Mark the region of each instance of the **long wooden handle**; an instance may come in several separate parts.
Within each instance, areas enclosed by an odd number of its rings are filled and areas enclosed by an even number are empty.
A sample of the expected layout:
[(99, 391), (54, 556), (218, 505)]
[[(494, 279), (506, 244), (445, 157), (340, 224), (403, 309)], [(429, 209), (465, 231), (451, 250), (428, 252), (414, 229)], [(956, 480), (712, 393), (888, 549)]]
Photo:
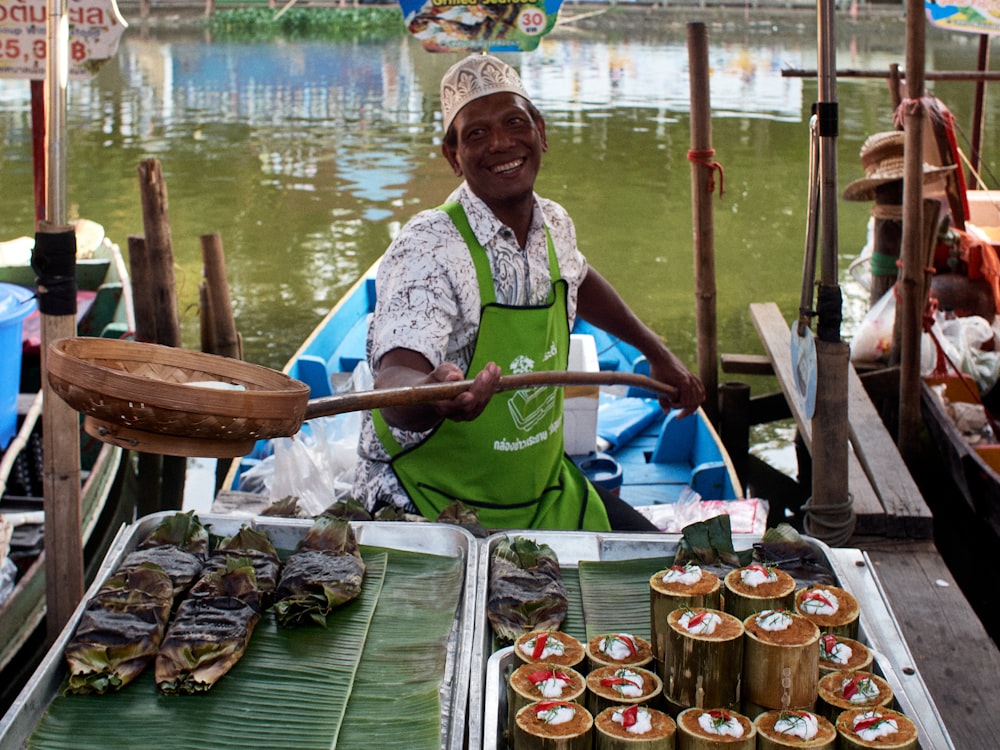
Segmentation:
[[(355, 411), (389, 407), (411, 405), (455, 398), (470, 388), (474, 380), (461, 380), (452, 382), (344, 393), (310, 400), (306, 404), (305, 420)], [(542, 371), (501, 377), (497, 391), (508, 391), (543, 386), (581, 386), (624, 385), (642, 388), (660, 396), (676, 398), (677, 389), (646, 376), (633, 373), (609, 371), (591, 372), (563, 371)]]

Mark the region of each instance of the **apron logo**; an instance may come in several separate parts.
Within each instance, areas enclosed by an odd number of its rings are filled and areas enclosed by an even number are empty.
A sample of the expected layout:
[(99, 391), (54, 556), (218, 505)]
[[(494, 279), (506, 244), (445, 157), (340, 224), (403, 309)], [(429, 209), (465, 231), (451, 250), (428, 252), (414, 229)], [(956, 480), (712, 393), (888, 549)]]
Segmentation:
[[(516, 428), (521, 431), (528, 431), (534, 428), (554, 409), (556, 394), (555, 389), (544, 386), (516, 391), (508, 400), (508, 408)], [(523, 374), (534, 371), (534, 362), (529, 356), (519, 355), (509, 365), (510, 371), (515, 374)]]

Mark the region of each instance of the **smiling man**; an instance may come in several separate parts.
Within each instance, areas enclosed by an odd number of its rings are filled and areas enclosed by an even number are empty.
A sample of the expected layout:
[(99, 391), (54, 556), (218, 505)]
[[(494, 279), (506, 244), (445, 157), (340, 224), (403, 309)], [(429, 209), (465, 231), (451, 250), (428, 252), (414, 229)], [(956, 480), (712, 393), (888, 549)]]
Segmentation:
[(442, 152), (462, 183), (439, 208), (420, 212), (406, 224), (387, 251), (378, 269), (376, 309), (369, 329), (368, 356), (377, 389), (473, 379), (473, 386), (453, 400), (375, 410), (364, 415), (354, 493), (373, 512), (390, 505), (432, 520), (455, 499), (476, 510), (486, 528), (513, 528), (655, 530), (654, 526), (622, 500), (592, 485), (563, 451), (562, 391), (553, 387), (497, 393), (501, 373), (567, 369), (570, 331), (577, 315), (638, 348), (649, 359), (652, 377), (678, 388), (677, 401), (662, 405), (693, 412), (705, 398), (703, 385), (635, 314), (578, 250), (573, 222), (562, 206), (533, 192), (547, 144), (544, 121), (513, 68), (493, 55), (472, 55), (451, 66), (441, 81)]

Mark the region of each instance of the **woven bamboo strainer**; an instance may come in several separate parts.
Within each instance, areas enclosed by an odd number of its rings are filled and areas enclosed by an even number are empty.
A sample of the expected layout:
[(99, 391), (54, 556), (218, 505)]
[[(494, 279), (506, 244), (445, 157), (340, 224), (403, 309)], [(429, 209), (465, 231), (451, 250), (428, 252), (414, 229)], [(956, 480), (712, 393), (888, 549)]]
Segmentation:
[[(278, 371), (229, 358), (160, 345), (109, 339), (79, 337), (56, 340), (48, 348), (47, 369), (50, 387), (73, 408), (84, 415), (84, 430), (94, 437), (132, 450), (178, 456), (235, 457), (249, 454), (257, 440), (295, 435), (305, 420), (348, 412), (453, 399), (473, 385), (471, 380), (346, 393), (309, 400), (309, 386)], [(502, 376), (497, 390), (507, 391), (548, 386), (628, 385), (671, 398), (678, 392), (672, 387), (636, 373), (544, 371)]]

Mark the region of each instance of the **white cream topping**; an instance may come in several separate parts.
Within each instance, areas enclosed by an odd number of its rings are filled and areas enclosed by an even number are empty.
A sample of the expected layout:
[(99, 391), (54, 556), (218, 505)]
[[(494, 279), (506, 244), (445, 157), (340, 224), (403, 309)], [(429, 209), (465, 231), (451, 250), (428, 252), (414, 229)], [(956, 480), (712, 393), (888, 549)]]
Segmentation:
[(836, 641), (828, 652), (823, 644), (823, 638), (820, 641), (820, 657), (821, 659), (839, 664), (848, 664), (853, 654), (853, 649), (848, 645), (841, 641)]
[(705, 712), (700, 715), (698, 719), (699, 724), (703, 731), (707, 733), (723, 736), (740, 737), (744, 736), (744, 730), (739, 721), (727, 713), (717, 712)]
[[(543, 659), (553, 656), (562, 656), (565, 652), (564, 644), (559, 639), (551, 637), (547, 637), (541, 653), (538, 658)], [(530, 657), (532, 657), (534, 653), (537, 637), (533, 637), (523, 642), (520, 646), (521, 651)]]
[(826, 589), (813, 589), (805, 593), (799, 603), (799, 608), (805, 613), (815, 615), (830, 616), (836, 613), (839, 609), (839, 601), (834, 593)]
[(690, 633), (709, 635), (714, 633), (718, 625), (722, 622), (722, 618), (717, 613), (708, 611), (699, 611), (684, 611), (678, 621), (679, 625)]
[(789, 628), (793, 621), (791, 615), (787, 612), (772, 610), (764, 610), (756, 616), (756, 622), (763, 630), (772, 632), (785, 630)]
[(782, 714), (774, 724), (774, 728), (776, 732), (785, 736), (794, 736), (806, 740), (814, 739), (818, 732), (818, 720), (813, 714), (806, 712), (788, 712)]
[[(651, 713), (646, 709), (641, 707), (637, 709), (635, 723), (630, 726), (625, 727), (628, 732), (634, 734), (644, 734), (650, 732), (652, 728)], [(624, 713), (627, 709), (623, 707), (615, 710), (612, 714), (612, 720), (617, 723), (624, 725)]]
[(687, 563), (683, 567), (677, 566), (673, 566), (663, 575), (661, 580), (665, 583), (677, 583), (687, 585), (692, 585), (700, 581), (702, 574), (702, 569), (698, 565)]
[(558, 725), (572, 721), (575, 716), (576, 711), (571, 707), (563, 705), (544, 707), (536, 711), (536, 717), (538, 721), (551, 725)]
[(539, 691), (542, 696), (549, 699), (553, 699), (561, 697), (564, 689), (570, 684), (555, 675), (535, 684), (535, 686)]
[[(860, 704), (868, 703), (878, 698), (879, 694), (879, 688), (871, 677), (865, 677), (856, 681), (856, 691), (848, 699), (851, 703)], [(854, 681), (852, 677), (843, 681), (841, 686), (842, 692), (846, 696), (846, 691), (849, 685)]]
[(626, 639), (633, 644), (636, 642), (633, 635), (623, 633), (606, 636), (600, 640), (599, 647), (600, 651), (612, 659), (619, 661), (626, 659), (634, 654), (634, 651), (624, 639)]
[[(884, 717), (875, 711), (867, 711), (856, 716), (853, 721), (853, 727), (857, 735), (862, 739), (866, 741), (872, 741), (880, 737), (896, 733), (898, 730), (898, 723), (893, 719)], [(861, 729), (857, 729), (860, 724), (869, 722), (872, 718), (878, 720), (869, 724)]]
[(641, 675), (631, 670), (623, 668), (615, 671), (613, 677), (628, 681), (626, 683), (616, 684), (609, 686), (623, 697), (628, 697), (633, 698), (641, 696), (643, 692), (642, 687), (644, 683), (643, 679)]
[(741, 581), (749, 587), (756, 587), (766, 583), (771, 583), (777, 581), (777, 575), (774, 571), (763, 566), (755, 564), (741, 569), (740, 574)]

